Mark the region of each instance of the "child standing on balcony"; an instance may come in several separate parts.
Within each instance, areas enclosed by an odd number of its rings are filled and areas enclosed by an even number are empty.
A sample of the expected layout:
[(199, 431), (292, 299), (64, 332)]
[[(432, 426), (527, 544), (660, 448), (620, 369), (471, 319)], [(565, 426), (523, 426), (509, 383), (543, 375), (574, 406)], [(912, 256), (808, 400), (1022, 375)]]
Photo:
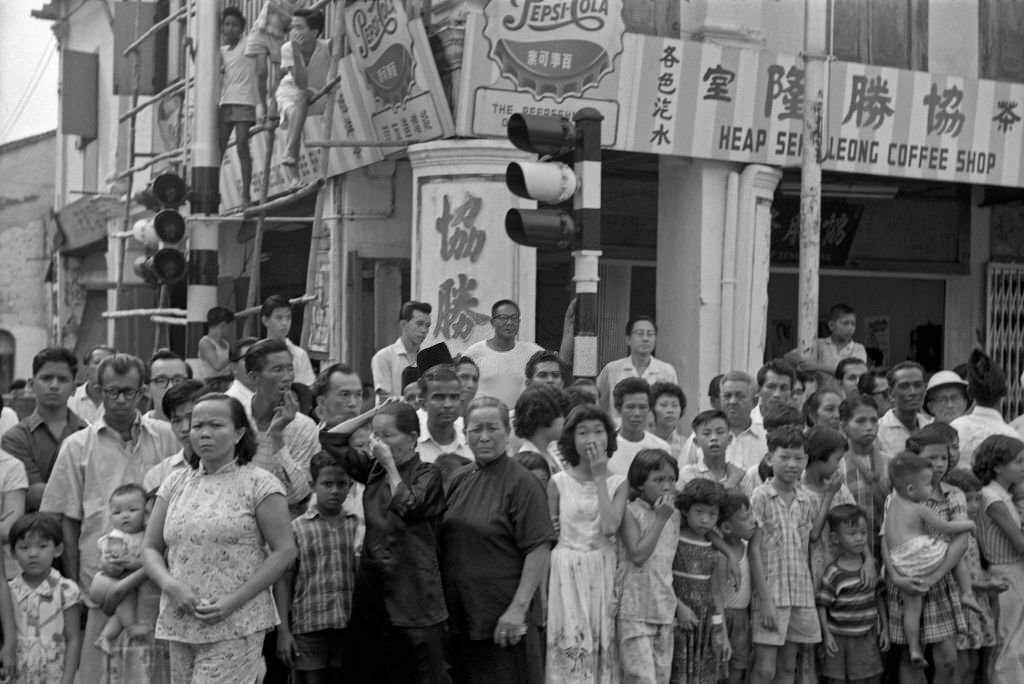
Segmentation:
[(241, 193), (244, 207), (251, 203), (250, 189), (252, 174), (252, 166), (249, 143), (249, 130), (256, 120), (256, 108), (259, 101), (255, 63), (246, 54), (246, 47), (241, 39), (247, 22), (237, 7), (228, 7), (223, 10), (221, 17), (221, 32), (223, 41), (220, 49), (221, 61), (221, 94), (219, 104), (219, 130), (221, 155), (226, 152), (231, 134), (234, 130), (236, 151), (241, 168), (242, 184)]

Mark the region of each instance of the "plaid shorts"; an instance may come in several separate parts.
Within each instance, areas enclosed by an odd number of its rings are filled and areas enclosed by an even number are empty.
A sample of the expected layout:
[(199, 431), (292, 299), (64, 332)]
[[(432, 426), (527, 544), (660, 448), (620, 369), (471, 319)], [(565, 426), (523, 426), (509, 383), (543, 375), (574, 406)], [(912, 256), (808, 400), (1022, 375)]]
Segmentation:
[[(953, 579), (953, 574), (949, 573), (933, 586), (923, 597), (921, 627), (921, 644), (932, 644), (947, 640), (967, 631), (967, 625), (960, 601), (958, 588)], [(896, 645), (908, 645), (903, 628), (903, 601), (900, 591), (890, 584), (887, 588), (888, 596), (889, 622), (890, 641)]]

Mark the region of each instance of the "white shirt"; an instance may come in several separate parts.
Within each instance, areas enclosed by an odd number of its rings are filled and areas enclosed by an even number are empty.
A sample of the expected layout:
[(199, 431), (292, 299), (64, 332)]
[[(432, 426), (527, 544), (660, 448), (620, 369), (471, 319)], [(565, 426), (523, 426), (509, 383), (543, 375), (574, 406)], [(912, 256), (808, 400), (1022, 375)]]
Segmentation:
[(518, 449), (516, 453), (528, 452), (537, 453), (543, 456), (547, 463), (552, 474), (565, 470), (557, 450), (557, 442), (551, 442), (547, 450), (542, 450), (529, 440), (524, 440)]
[(958, 467), (969, 469), (973, 464), (973, 456), (981, 442), (988, 437), (994, 435), (1003, 435), (1020, 439), (1021, 435), (1010, 425), (1006, 423), (999, 411), (995, 409), (976, 405), (971, 412), (955, 419), (951, 422), (951, 426), (956, 429), (959, 437), (960, 459)]
[(13, 408), (5, 406), (0, 411), (0, 437), (20, 421), (16, 412)]
[[(912, 434), (895, 415), (895, 409), (890, 409), (879, 419), (878, 426), (877, 444), (881, 454), (890, 459), (905, 450), (906, 440)], [(917, 430), (933, 422), (933, 418), (920, 411), (917, 415)]]
[(254, 392), (247, 387), (236, 378), (225, 392), (226, 395), (235, 398), (242, 403), (250, 422), (252, 422), (251, 404)]
[(476, 397), (487, 396), (498, 398), (510, 409), (514, 407), (517, 399), (525, 387), (525, 365), (532, 355), (543, 349), (538, 345), (528, 341), (517, 340), (514, 347), (508, 351), (497, 351), (488, 346), (487, 341), (477, 342), (466, 349), (462, 354), (472, 359), (478, 365), (480, 377)]
[(305, 385), (309, 387), (315, 382), (316, 376), (314, 372), (307, 352), (301, 347), (292, 343), (290, 339), (285, 338), (286, 345), (291, 353), (293, 359), (294, 375), (294, 381)]
[(833, 373), (841, 360), (848, 358), (856, 358), (866, 362), (867, 358), (866, 350), (863, 344), (856, 342), (852, 340), (842, 347), (837, 347), (830, 337), (816, 339), (815, 348), (815, 362), (821, 366), (830, 368)]
[(259, 101), (256, 78), (255, 67), (252, 59), (245, 54), (246, 40), (239, 40), (234, 48), (227, 45), (220, 45), (221, 65), (221, 94), (219, 104), (240, 105), (255, 107)]
[[(326, 39), (317, 39), (315, 48), (309, 60), (305, 65), (307, 74), (307, 91), (317, 91), (325, 86), (330, 68), (331, 56), (330, 41)], [(296, 104), (299, 98), (306, 96), (306, 91), (297, 86), (291, 70), (280, 79), (275, 96), (283, 115)], [(286, 41), (281, 48), (281, 70), (288, 69), (294, 69), (296, 56), (294, 54), (291, 41)], [(316, 103), (310, 106), (309, 113), (316, 114), (322, 112), (326, 98), (322, 98)]]
[[(428, 415), (425, 409), (419, 408), (421, 409), (417, 409), (417, 415), (419, 419), (420, 427), (420, 436), (428, 434)], [(462, 416), (457, 416), (453, 423), (453, 427), (458, 435), (464, 438), (464, 420)]]
[(86, 388), (88, 383), (84, 383), (77, 388), (73, 394), (68, 400), (67, 405), (72, 411), (85, 421), (90, 424), (94, 423), (104, 415), (104, 408), (102, 400), (97, 406), (87, 394)]
[(144, 476), (142, 486), (147, 492), (151, 492), (159, 488), (160, 486), (168, 476), (177, 470), (187, 468), (189, 464), (184, 460), (183, 449), (164, 459), (154, 466), (149, 469)]
[[(753, 423), (740, 433), (733, 432), (731, 441), (726, 450), (726, 460), (745, 470), (761, 462), (767, 452), (766, 435), (762, 424)], [(681, 468), (702, 462), (702, 455), (700, 447), (696, 443), (693, 434), (685, 442), (679, 462)]]
[(661, 449), (670, 453), (670, 447), (668, 443), (652, 433), (645, 431), (642, 439), (636, 442), (629, 441), (622, 437), (621, 433), (616, 435), (617, 448), (611, 457), (608, 464), (608, 472), (626, 477), (630, 466), (637, 453), (645, 449)]
[(400, 336), (393, 344), (382, 348), (375, 353), (371, 360), (371, 368), (374, 387), (375, 392), (382, 392), (389, 396), (401, 397), (403, 390), (401, 379), (402, 373), (405, 368), (411, 366), (416, 367), (416, 355), (408, 352)]
[(420, 436), (417, 447), (417, 452), (421, 461), (434, 464), (441, 455), (452, 453), (474, 462), (475, 458), (460, 432), (455, 432), (455, 440), (449, 444), (440, 444), (430, 434), (428, 430)]
[(639, 377), (652, 386), (655, 382), (665, 382), (678, 383), (677, 373), (673, 366), (652, 356), (648, 365), (642, 374), (638, 374), (630, 356), (607, 363), (597, 376), (596, 383), (601, 402), (601, 406), (606, 409), (616, 425), (620, 424), (621, 420), (620, 415), (613, 405), (613, 390), (618, 382), (629, 377)]
[(702, 458), (698, 463), (685, 466), (680, 470), (676, 486), (677, 490), (681, 491), (689, 481), (701, 478), (716, 481), (727, 488), (739, 487), (746, 474), (745, 470), (726, 460), (726, 476), (721, 479), (715, 477)]

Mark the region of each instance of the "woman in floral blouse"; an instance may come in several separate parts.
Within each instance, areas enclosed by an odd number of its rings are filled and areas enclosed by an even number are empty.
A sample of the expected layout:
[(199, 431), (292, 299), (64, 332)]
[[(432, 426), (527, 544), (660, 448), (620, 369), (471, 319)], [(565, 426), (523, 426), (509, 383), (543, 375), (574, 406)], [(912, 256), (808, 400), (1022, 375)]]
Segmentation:
[(163, 591), (155, 636), (170, 641), (171, 675), (175, 683), (255, 682), (264, 669), (261, 651), (265, 633), (279, 623), (270, 588), (296, 556), (284, 491), (276, 477), (250, 463), (256, 448), (243, 407), (237, 400), (221, 394), (209, 394), (196, 401), (191, 418), (190, 443), (199, 460), (197, 467), (177, 471), (162, 484), (147, 528), (144, 552), (146, 572)]

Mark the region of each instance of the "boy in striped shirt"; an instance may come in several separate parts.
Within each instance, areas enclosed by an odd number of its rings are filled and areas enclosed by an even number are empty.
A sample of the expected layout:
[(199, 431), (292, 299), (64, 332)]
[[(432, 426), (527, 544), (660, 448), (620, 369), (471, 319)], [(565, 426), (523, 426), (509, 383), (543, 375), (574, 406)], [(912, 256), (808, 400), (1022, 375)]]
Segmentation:
[(852, 503), (835, 506), (827, 515), (833, 543), (838, 547), (838, 556), (825, 570), (816, 593), (816, 597), (825, 653), (822, 674), (826, 682), (869, 682), (878, 681), (884, 670), (880, 652), (888, 649), (887, 614), (879, 580), (869, 585), (864, 582), (862, 569), (865, 562), (873, 562), (864, 558), (868, 537), (867, 518), (864, 510)]

